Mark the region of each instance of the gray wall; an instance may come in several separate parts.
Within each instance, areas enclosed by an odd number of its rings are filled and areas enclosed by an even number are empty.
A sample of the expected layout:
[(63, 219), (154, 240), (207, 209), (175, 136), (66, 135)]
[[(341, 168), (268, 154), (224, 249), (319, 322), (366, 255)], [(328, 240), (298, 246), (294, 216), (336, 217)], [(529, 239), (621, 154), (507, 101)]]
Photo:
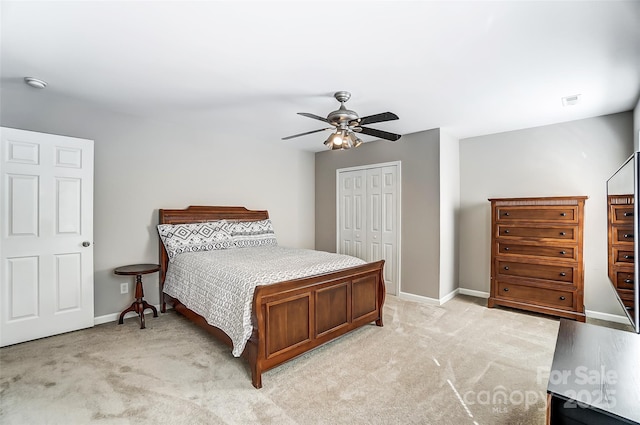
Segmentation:
[[(211, 128), (207, 123), (151, 121), (110, 111), (93, 109), (72, 99), (56, 99), (45, 91), (37, 91), (21, 85), (2, 87), (0, 124), (4, 126), (91, 139), (95, 141), (94, 240), (95, 292), (95, 317), (118, 313), (133, 302), (132, 285), (129, 294), (120, 295), (119, 282), (128, 281), (126, 277), (113, 275), (113, 268), (127, 264), (158, 261), (157, 212), (158, 208), (183, 208), (189, 205), (238, 205), (253, 209), (269, 209), (280, 245), (304, 248), (314, 248), (314, 153), (294, 151), (278, 141), (246, 140), (241, 130), (233, 129), (227, 134), (219, 128)], [(158, 303), (158, 278), (156, 274), (144, 277), (145, 298), (154, 305)]]
[[(591, 310), (622, 314), (609, 287), (606, 272), (606, 214), (604, 181), (631, 152), (640, 127), (639, 110), (631, 112), (543, 127), (460, 140), (460, 229), (456, 227), (457, 218), (443, 217), (441, 191), (452, 185), (455, 150), (447, 155), (448, 160), (441, 165), (440, 145), (453, 139), (436, 129), (404, 136), (397, 144), (384, 141), (370, 142), (353, 151), (309, 153), (292, 151), (283, 145), (244, 138), (241, 132), (224, 133), (221, 128), (210, 128), (207, 123), (150, 121), (112, 111), (93, 109), (73, 99), (54, 99), (39, 91), (2, 87), (0, 125), (95, 140), (95, 247), (95, 316), (118, 313), (132, 302), (132, 294), (119, 295), (120, 277), (113, 276), (112, 268), (129, 263), (157, 261), (158, 241), (155, 230), (158, 208), (182, 208), (192, 204), (240, 205), (270, 211), (281, 245), (335, 251), (336, 218), (335, 169), (402, 160), (402, 292), (438, 299), (455, 287), (456, 274), (445, 238), (459, 232), (457, 241), (460, 287), (485, 292), (489, 292), (489, 197), (569, 195), (587, 195), (585, 242), (585, 264), (586, 306)], [(158, 303), (156, 275), (145, 278), (146, 299)], [(446, 197), (447, 214), (456, 214), (455, 198)], [(446, 232), (441, 229), (440, 222), (448, 222)]]
[(439, 263), (440, 259), (439, 236), (439, 184), (440, 180), (439, 159), (439, 129), (404, 135), (398, 142), (377, 141), (365, 143), (359, 148), (346, 151), (324, 151), (315, 154), (315, 225), (316, 249), (333, 252), (336, 250), (336, 169), (395, 161), (401, 161), (402, 183), (401, 285), (400, 291), (430, 298), (439, 298)]
[(460, 240), (460, 287), (489, 293), (490, 285), (490, 206), (487, 198), (586, 195), (584, 241), (585, 285), (585, 305), (587, 310), (623, 315), (607, 277), (607, 231), (606, 180), (633, 151), (633, 113), (626, 112), (617, 114), (522, 130), (460, 140), (461, 195)]

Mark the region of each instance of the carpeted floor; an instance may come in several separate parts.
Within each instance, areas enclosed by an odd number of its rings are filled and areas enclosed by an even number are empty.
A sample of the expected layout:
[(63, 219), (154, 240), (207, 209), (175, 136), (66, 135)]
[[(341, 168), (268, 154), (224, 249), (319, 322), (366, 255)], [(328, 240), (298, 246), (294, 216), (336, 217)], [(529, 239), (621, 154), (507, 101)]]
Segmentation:
[(263, 374), (263, 389), (252, 388), (246, 361), (231, 357), (230, 350), (173, 311), (156, 318), (147, 315), (147, 329), (140, 331), (137, 319), (127, 319), (124, 325), (108, 324), (0, 349), (0, 424), (11, 424), (397, 424), (453, 424), (457, 425), (524, 424), (544, 424), (546, 388), (559, 323), (557, 319), (506, 309), (488, 309), (484, 299), (459, 296), (441, 306), (425, 305), (388, 296), (384, 311), (385, 327), (367, 326)]

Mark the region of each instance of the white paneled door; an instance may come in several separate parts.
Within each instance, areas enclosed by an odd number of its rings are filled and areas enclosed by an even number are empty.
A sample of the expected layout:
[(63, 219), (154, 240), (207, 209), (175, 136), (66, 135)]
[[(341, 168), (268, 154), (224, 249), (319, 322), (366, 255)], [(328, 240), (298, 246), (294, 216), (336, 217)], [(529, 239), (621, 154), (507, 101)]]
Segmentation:
[(387, 292), (394, 295), (398, 293), (399, 278), (400, 236), (399, 225), (400, 197), (399, 164), (383, 164), (353, 169), (338, 170), (338, 252), (354, 256), (369, 261), (385, 260), (384, 277)]
[(366, 235), (364, 226), (365, 218), (365, 207), (366, 197), (365, 177), (364, 173), (358, 172), (344, 172), (339, 174), (339, 218), (339, 247), (338, 252), (360, 258), (364, 259), (366, 255), (365, 239)]
[(1, 127), (0, 173), (2, 181), (0, 192), (1, 229), (0, 246), (0, 346), (4, 346), (92, 326), (94, 322), (93, 271), (93, 141)]

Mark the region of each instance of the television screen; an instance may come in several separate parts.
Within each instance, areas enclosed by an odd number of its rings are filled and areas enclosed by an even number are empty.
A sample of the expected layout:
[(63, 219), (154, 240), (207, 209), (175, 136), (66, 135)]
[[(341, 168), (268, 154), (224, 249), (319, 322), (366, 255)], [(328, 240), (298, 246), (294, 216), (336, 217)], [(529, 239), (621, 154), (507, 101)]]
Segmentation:
[(638, 220), (639, 170), (638, 151), (628, 159), (607, 181), (608, 227), (608, 274), (616, 295), (636, 332), (640, 332), (640, 326), (638, 310), (639, 306), (638, 297), (640, 293), (639, 288), (639, 264), (635, 260), (638, 254), (638, 246), (639, 242), (636, 237), (638, 229)]

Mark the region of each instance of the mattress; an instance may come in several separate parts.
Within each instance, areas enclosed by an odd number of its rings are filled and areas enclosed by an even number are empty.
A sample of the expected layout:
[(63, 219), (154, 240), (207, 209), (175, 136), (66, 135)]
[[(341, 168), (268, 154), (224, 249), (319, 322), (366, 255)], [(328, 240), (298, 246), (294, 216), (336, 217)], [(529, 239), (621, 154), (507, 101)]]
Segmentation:
[(205, 318), (208, 323), (224, 331), (230, 338), (233, 345), (232, 354), (236, 357), (240, 357), (252, 332), (251, 313), (254, 290), (256, 286), (269, 284), (331, 272), (364, 264), (363, 260), (350, 256), (319, 251), (272, 246), (238, 248), (178, 254), (169, 264), (164, 285), (164, 293), (181, 301), (186, 307)]

